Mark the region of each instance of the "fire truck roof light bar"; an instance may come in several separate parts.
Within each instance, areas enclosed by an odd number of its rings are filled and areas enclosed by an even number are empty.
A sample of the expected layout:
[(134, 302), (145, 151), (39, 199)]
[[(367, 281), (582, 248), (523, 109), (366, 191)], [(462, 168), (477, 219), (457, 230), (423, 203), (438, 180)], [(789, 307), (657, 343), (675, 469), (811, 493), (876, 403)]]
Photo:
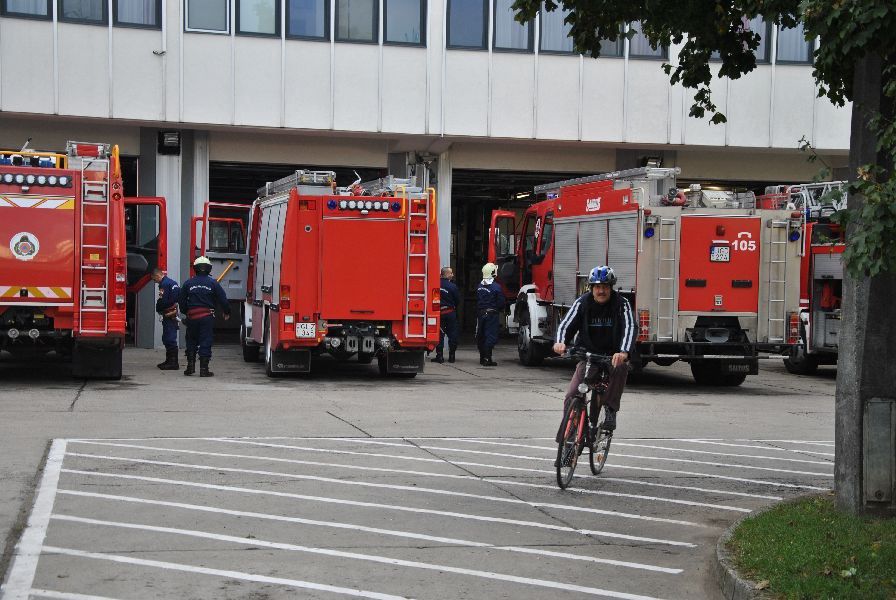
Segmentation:
[(643, 179), (663, 179), (676, 176), (681, 173), (680, 167), (658, 168), (660, 167), (641, 167), (639, 168), (608, 172), (600, 174), (578, 178), (570, 179), (552, 183), (536, 186), (533, 191), (537, 194), (569, 186), (608, 180)]
[(335, 180), (336, 174), (332, 171), (320, 171), (298, 170), (293, 173), (280, 179), (268, 183), (263, 187), (257, 189), (257, 193), (259, 197), (265, 197), (291, 189), (299, 185), (307, 185), (330, 186)]

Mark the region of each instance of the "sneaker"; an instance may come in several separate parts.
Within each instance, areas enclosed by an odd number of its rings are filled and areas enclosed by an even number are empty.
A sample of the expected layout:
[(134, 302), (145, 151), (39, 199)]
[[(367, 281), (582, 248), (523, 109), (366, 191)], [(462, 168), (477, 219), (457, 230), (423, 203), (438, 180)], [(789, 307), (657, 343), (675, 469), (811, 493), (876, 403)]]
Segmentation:
[(602, 424), (602, 429), (611, 432), (615, 430), (616, 426), (616, 411), (612, 409), (605, 405), (604, 410), (604, 420)]

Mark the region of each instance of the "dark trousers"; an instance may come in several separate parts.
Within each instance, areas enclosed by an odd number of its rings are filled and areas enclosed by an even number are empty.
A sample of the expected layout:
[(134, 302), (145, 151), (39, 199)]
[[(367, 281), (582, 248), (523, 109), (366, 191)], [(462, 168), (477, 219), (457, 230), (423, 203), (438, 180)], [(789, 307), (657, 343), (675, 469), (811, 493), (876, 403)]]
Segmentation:
[[(603, 401), (605, 405), (617, 411), (620, 409), (621, 396), (623, 392), (629, 370), (627, 364), (624, 364), (616, 368), (611, 367), (607, 392), (604, 394)], [(573, 376), (568, 387), (564, 403), (564, 409), (568, 406), (571, 400), (577, 393), (578, 385), (583, 382), (585, 374), (585, 361), (580, 361), (577, 366)], [(594, 418), (598, 418), (595, 413)]]
[(456, 311), (442, 312), (440, 316), (440, 339), (436, 349), (437, 355), (443, 354), (444, 342), (445, 338), (448, 337), (448, 342), (449, 350), (453, 351), (458, 347), (460, 331), (458, 319)]
[(490, 353), (498, 341), (499, 327), (499, 314), (496, 310), (492, 312), (479, 312), (477, 319), (477, 336), (476, 334), (477, 343), (480, 353)]
[(164, 347), (168, 350), (178, 350), (178, 321), (174, 318), (162, 318), (162, 340)]
[(212, 315), (196, 319), (190, 319), (186, 320), (186, 352), (188, 356), (197, 353), (197, 347), (199, 357), (210, 358), (213, 341), (213, 328), (215, 319)]

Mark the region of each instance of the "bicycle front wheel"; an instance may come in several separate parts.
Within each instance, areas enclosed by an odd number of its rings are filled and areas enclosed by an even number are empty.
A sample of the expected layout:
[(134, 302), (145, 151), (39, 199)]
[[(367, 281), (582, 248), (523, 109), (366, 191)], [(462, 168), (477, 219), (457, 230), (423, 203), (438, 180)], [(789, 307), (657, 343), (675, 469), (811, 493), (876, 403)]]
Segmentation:
[(584, 410), (580, 403), (574, 402), (568, 411), (561, 427), (561, 440), (558, 445), (557, 459), (555, 465), (558, 486), (562, 489), (566, 489), (571, 481), (577, 464), (578, 457), (580, 453), (579, 449), (584, 442), (584, 429), (585, 415)]
[(612, 432), (603, 429), (603, 419), (601, 419), (595, 434), (595, 438), (589, 452), (589, 461), (592, 474), (596, 475), (600, 473), (604, 467), (610, 448), (612, 437)]

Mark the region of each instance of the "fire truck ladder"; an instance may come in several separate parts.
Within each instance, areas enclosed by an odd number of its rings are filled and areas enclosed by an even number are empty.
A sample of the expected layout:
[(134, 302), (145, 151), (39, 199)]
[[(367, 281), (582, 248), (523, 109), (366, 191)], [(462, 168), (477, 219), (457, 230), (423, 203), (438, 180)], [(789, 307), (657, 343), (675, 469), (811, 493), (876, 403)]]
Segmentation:
[[(79, 220), (81, 247), (79, 261), (79, 294), (78, 329), (80, 333), (97, 334), (108, 334), (108, 286), (110, 257), (109, 253), (110, 241), (110, 207), (109, 203), (110, 161), (106, 158), (84, 158), (74, 159), (80, 161), (81, 181), (81, 203), (79, 213)], [(103, 318), (89, 318), (92, 314)], [(85, 313), (88, 317), (85, 322)]]
[(335, 180), (336, 172), (330, 171), (320, 171), (298, 170), (291, 174), (275, 181), (266, 183), (265, 186), (257, 189), (258, 196), (263, 198), (274, 194), (289, 190), (300, 185), (319, 186), (331, 186)]
[(657, 238), (659, 243), (657, 257), (657, 316), (657, 324), (656, 337), (657, 341), (673, 341), (675, 328), (677, 271), (676, 266), (677, 239), (676, 234), (677, 219), (660, 217), (657, 226)]
[(786, 258), (788, 246), (788, 220), (771, 220), (768, 247), (769, 262), (768, 267), (768, 343), (784, 342), (787, 325), (786, 314), (787, 264)]
[[(406, 285), (407, 294), (404, 327), (405, 337), (419, 339), (426, 338), (427, 308), (428, 260), (429, 239), (431, 223), (431, 211), (429, 194), (423, 199), (418, 198), (419, 194), (408, 196), (404, 188), (400, 187), (397, 196), (405, 198), (409, 211), (407, 225), (408, 235), (407, 239), (408, 255), (406, 265), (407, 280)], [(412, 228), (411, 223), (422, 218), (426, 224), (423, 230)]]

